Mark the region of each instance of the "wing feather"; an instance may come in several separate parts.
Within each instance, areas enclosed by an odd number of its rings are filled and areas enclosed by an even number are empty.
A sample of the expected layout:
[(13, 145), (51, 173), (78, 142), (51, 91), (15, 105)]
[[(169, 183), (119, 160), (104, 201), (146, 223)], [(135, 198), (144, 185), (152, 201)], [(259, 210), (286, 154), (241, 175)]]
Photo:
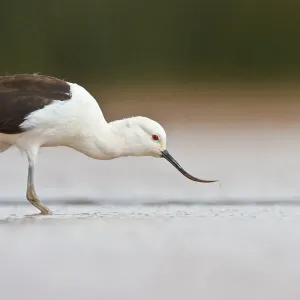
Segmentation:
[(22, 132), (23, 130), (20, 126), (28, 115), (34, 111), (41, 109), (50, 104), (55, 100), (65, 101), (71, 99), (72, 95), (71, 96), (70, 86), (67, 82), (53, 77), (41, 75), (33, 75), (21, 74), (23, 75), (4, 76), (0, 77), (0, 133), (13, 134)]

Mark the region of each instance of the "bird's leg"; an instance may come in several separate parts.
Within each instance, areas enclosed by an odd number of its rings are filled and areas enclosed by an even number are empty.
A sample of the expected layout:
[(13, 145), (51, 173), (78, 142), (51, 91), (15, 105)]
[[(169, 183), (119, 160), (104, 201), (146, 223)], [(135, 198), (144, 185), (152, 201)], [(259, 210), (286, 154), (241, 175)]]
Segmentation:
[(29, 162), (28, 174), (27, 187), (27, 191), (26, 196), (29, 202), (41, 211), (41, 214), (45, 215), (49, 214), (53, 214), (52, 213), (49, 208), (42, 203), (39, 199), (36, 193), (34, 185), (34, 163), (30, 161)]

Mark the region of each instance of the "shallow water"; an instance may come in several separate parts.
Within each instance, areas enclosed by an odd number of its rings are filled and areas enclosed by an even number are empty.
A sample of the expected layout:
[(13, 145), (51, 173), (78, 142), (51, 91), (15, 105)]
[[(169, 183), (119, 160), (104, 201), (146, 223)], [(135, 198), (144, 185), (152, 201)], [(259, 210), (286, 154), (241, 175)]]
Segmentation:
[(0, 206), (0, 231), (1, 242), (0, 257), (1, 299), (80, 299), (88, 297), (92, 299), (198, 299), (202, 297), (206, 299), (299, 299), (300, 293), (299, 279), (300, 271), (300, 207), (291, 205), (119, 205), (63, 205), (59, 206), (51, 205), (56, 215), (44, 217), (24, 214), (35, 213), (29, 206)]

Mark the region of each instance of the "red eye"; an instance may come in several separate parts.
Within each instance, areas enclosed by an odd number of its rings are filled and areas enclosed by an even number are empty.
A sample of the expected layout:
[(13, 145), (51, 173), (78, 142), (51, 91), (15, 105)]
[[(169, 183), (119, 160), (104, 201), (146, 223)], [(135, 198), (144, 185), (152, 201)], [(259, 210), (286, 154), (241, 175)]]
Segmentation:
[(158, 135), (152, 135), (152, 139), (155, 141), (158, 141), (159, 139)]

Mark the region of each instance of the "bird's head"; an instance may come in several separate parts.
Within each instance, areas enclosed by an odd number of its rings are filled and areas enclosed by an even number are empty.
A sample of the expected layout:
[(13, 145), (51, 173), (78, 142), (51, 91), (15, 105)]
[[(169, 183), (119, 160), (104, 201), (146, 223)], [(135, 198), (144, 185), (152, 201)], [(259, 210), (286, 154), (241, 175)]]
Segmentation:
[(114, 124), (119, 129), (114, 132), (119, 134), (123, 142), (123, 149), (120, 150), (128, 156), (150, 156), (160, 158), (164, 158), (172, 164), (176, 168), (185, 176), (191, 180), (205, 183), (216, 182), (212, 181), (202, 180), (197, 178), (187, 173), (171, 155), (167, 150), (166, 136), (166, 132), (160, 124), (155, 121), (145, 117), (135, 117), (127, 119), (121, 120)]

